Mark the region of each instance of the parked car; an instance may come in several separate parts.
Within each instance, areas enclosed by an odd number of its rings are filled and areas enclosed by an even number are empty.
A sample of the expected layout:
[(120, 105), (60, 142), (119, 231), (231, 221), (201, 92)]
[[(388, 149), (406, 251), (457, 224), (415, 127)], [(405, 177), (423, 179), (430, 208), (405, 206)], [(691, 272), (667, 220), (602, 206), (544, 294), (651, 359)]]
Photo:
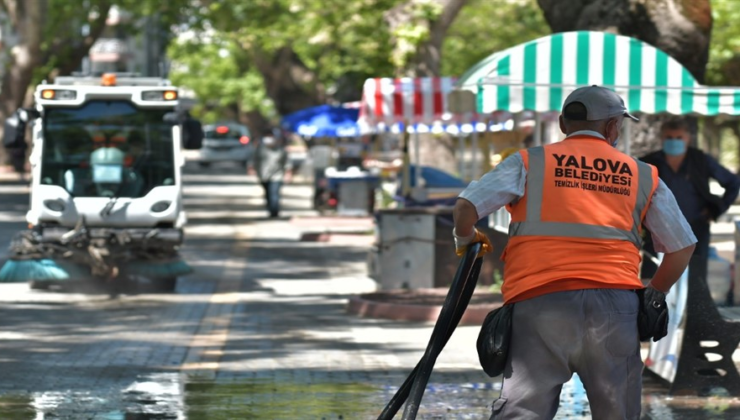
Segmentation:
[(200, 158), (199, 163), (202, 167), (206, 167), (215, 162), (230, 161), (237, 162), (246, 166), (253, 152), (253, 147), (251, 143), (252, 138), (249, 129), (244, 125), (231, 122), (214, 124), (204, 126), (204, 138), (200, 152)]

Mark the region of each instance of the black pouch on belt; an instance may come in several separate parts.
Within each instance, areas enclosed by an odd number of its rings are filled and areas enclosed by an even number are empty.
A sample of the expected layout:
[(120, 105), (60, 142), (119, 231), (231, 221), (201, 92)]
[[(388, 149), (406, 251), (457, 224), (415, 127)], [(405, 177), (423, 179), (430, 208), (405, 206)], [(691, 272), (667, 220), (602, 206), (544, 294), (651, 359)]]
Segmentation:
[(640, 341), (648, 341), (652, 338), (655, 343), (666, 335), (669, 319), (665, 293), (651, 287), (647, 287), (636, 291), (639, 298), (638, 323), (638, 329)]
[(492, 377), (502, 375), (508, 355), (508, 351), (511, 340), (511, 334), (513, 310), (513, 304), (509, 304), (496, 309), (492, 311), (486, 316), (477, 340), (477, 350), (480, 363), (485, 373)]

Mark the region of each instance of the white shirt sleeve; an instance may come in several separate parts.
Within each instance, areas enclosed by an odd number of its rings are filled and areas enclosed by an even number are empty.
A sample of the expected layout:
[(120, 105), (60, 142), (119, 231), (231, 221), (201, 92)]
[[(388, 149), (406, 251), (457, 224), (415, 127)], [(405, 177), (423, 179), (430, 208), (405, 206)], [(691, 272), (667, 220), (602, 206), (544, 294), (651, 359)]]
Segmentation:
[(654, 244), (654, 248), (658, 252), (668, 253), (675, 252), (696, 243), (697, 240), (691, 228), (680, 210), (673, 194), (663, 181), (659, 179), (659, 184), (654, 193), (644, 221), (644, 225), (651, 233)]
[(472, 181), (459, 197), (471, 202), (475, 207), (479, 218), (483, 218), (509, 203), (517, 201), (524, 195), (526, 180), (526, 170), (520, 153), (515, 153), (507, 158), (492, 170), (484, 175), (477, 181)]

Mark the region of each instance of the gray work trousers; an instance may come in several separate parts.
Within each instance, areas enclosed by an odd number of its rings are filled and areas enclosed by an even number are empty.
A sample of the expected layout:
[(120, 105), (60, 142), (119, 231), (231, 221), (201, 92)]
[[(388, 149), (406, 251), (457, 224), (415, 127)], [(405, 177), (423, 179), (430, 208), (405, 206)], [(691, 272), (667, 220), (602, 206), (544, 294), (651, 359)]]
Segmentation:
[(637, 326), (638, 295), (630, 290), (604, 289), (581, 290), (553, 293), (515, 303), (512, 324), (512, 339), (500, 398), (494, 401), (491, 420), (512, 419), (552, 419), (557, 412), (562, 385), (577, 372), (585, 387), (593, 419), (639, 419), (641, 407), (641, 380), (642, 364)]

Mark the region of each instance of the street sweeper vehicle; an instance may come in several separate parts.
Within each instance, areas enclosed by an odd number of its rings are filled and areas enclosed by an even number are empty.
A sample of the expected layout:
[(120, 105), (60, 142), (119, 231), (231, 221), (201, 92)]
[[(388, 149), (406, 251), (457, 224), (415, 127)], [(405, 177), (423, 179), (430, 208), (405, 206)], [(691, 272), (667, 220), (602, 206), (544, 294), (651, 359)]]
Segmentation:
[(185, 163), (182, 149), (199, 149), (203, 138), (202, 126), (188, 114), (177, 88), (166, 79), (140, 77), (124, 74), (105, 74), (101, 77), (87, 76), (57, 77), (53, 84), (43, 83), (36, 88), (34, 107), (20, 109), (5, 121), (3, 140), (7, 148), (24, 141), (27, 125), (32, 132), (32, 151), (29, 158), (32, 170), (30, 208), (26, 216), (30, 229), (18, 233), (11, 242), (9, 259), (0, 271), (0, 282), (29, 281), (32, 288), (42, 288), (72, 280), (92, 280), (121, 284), (132, 280), (146, 283), (154, 290), (163, 292), (175, 290), (177, 277), (192, 271), (179, 255), (186, 218), (182, 203), (182, 167)]

